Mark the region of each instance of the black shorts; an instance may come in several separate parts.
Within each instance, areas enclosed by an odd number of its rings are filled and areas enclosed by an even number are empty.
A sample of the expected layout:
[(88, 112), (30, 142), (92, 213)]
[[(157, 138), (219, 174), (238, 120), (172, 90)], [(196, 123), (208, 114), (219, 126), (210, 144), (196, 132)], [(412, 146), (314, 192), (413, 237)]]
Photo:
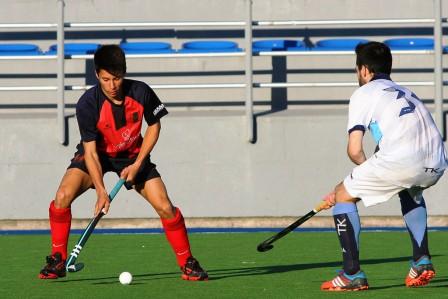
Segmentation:
[[(103, 173), (103, 175), (108, 172), (115, 172), (119, 176), (122, 170), (126, 167), (132, 164), (137, 158), (126, 158), (122, 157), (118, 158), (109, 157), (104, 155), (99, 155), (101, 165)], [(137, 185), (142, 184), (151, 179), (161, 176), (157, 170), (155, 164), (150, 161), (150, 157), (148, 157), (143, 163), (134, 180), (134, 184)], [(77, 168), (87, 173), (89, 173), (85, 162), (84, 153), (84, 149), (81, 143), (77, 145), (77, 150), (71, 160), (71, 162), (67, 169), (73, 168)], [(133, 188), (130, 184), (125, 183), (125, 185), (128, 190)]]

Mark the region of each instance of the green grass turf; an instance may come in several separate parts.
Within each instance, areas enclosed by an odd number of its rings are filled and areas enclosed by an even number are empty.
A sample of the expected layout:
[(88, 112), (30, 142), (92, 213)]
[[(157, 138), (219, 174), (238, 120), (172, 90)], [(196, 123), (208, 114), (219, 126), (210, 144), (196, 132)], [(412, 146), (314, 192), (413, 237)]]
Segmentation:
[[(364, 232), (361, 236), (361, 256), (362, 268), (367, 274), (371, 289), (364, 292), (338, 293), (326, 293), (319, 290), (321, 282), (334, 277), (341, 264), (341, 254), (335, 233), (300, 232), (291, 234), (276, 243), (273, 250), (263, 253), (256, 252), (257, 244), (272, 235), (272, 233), (237, 233), (191, 234), (190, 239), (194, 254), (208, 271), (211, 279), (207, 282), (182, 281), (174, 257), (163, 235), (154, 234), (116, 235), (92, 235), (77, 262), (85, 262), (85, 268), (77, 273), (69, 273), (66, 278), (55, 280), (38, 280), (37, 275), (44, 262), (44, 256), (48, 253), (50, 238), (46, 235), (10, 236), (6, 235), (0, 236), (0, 266), (3, 272), (0, 279), (0, 298), (201, 298), (345, 298), (349, 297), (368, 298), (448, 298), (448, 232), (430, 232), (430, 243), (437, 274), (431, 284), (423, 288), (411, 289), (404, 287), (403, 281), (408, 269), (408, 262), (411, 246), (407, 232)], [(132, 272), (134, 279), (132, 285), (124, 286), (118, 282), (118, 275), (124, 271)], [(74, 234), (70, 241), (70, 250), (79, 236)]]

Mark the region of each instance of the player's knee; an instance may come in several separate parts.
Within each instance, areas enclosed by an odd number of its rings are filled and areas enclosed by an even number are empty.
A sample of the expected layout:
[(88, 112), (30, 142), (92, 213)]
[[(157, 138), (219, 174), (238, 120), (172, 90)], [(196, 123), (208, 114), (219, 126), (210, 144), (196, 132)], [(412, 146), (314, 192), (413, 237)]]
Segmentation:
[(73, 199), (73, 195), (66, 191), (65, 188), (59, 188), (56, 193), (54, 204), (56, 208), (65, 208), (69, 207), (71, 202)]
[(156, 211), (160, 217), (160, 218), (165, 219), (169, 219), (174, 217), (175, 215), (175, 210), (173, 206), (169, 202), (164, 204), (163, 204), (156, 207), (155, 208)]

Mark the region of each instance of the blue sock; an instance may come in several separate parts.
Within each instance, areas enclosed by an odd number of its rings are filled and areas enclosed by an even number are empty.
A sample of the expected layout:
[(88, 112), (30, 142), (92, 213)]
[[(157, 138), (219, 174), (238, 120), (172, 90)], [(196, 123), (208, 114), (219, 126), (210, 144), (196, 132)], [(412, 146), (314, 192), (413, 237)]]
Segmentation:
[(407, 228), (409, 232), (413, 248), (413, 260), (416, 261), (423, 256), (427, 256), (430, 258), (428, 243), (427, 232), (427, 214), (425, 202), (422, 196), (419, 203), (414, 200), (410, 195), (407, 190), (402, 190), (399, 194), (402, 212)]
[(333, 215), (338, 236), (343, 254), (343, 262), (344, 272), (349, 275), (352, 275), (356, 273), (360, 270), (359, 257), (359, 244), (360, 222), (358, 211), (355, 203), (337, 203), (333, 208)]

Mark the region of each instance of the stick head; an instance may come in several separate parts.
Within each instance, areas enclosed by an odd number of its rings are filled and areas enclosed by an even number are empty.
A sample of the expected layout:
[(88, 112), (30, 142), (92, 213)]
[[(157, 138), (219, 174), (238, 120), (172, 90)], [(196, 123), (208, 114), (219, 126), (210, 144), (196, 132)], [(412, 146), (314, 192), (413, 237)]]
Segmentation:
[(271, 250), (274, 246), (270, 244), (266, 244), (262, 243), (257, 246), (257, 251), (261, 252), (265, 252)]
[(77, 263), (79, 264), (68, 265), (66, 266), (66, 270), (69, 272), (77, 272), (83, 269), (84, 268), (84, 264), (82, 263)]

